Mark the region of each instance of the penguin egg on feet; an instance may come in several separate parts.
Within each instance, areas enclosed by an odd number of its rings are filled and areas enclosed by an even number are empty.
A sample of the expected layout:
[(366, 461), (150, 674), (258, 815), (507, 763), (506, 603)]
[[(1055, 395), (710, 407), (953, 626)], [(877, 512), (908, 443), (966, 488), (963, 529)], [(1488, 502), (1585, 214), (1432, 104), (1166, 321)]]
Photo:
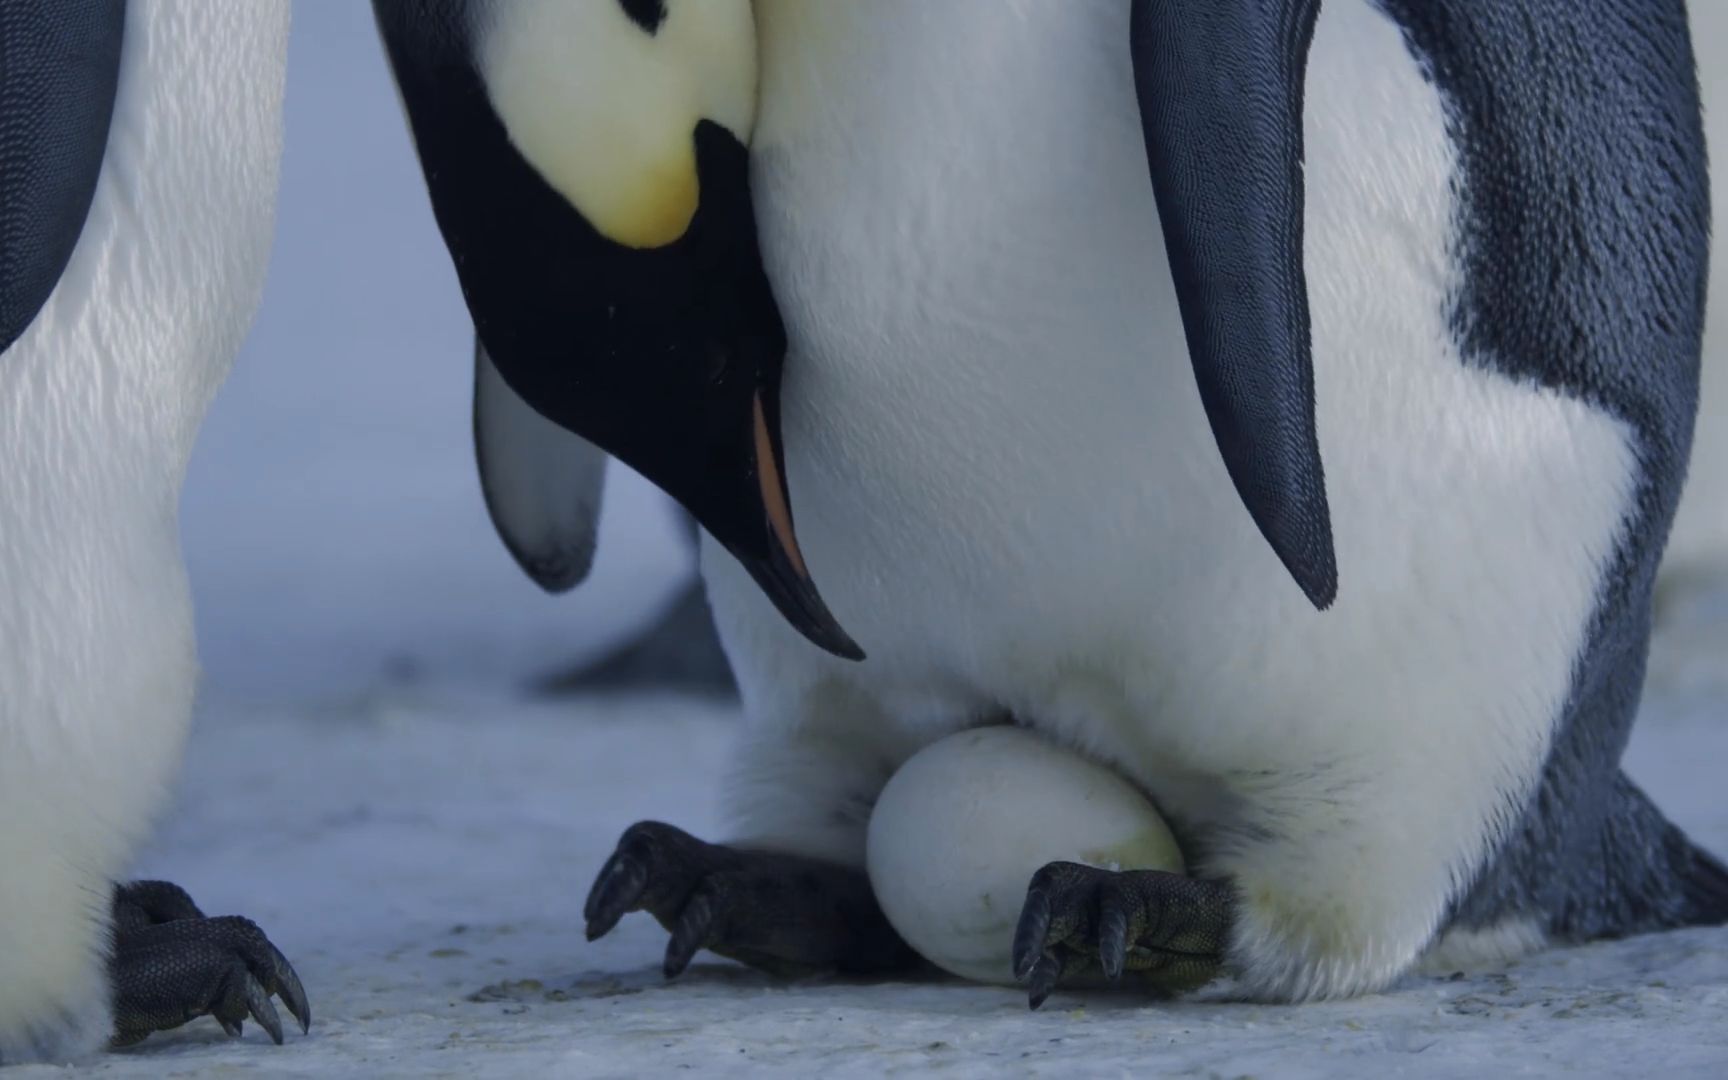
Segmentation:
[(1109, 869), (1143, 869), (1183, 872), (1183, 859), (1169, 828), (1147, 798), (1123, 777), (1103, 766), (1017, 727), (996, 726), (966, 730), (933, 743), (909, 759), (888, 781), (874, 807), (867, 832), (867, 870), (875, 894), (890, 924), (921, 956), (954, 975), (980, 982), (1014, 986), (1011, 957), (1013, 935), (1031, 876), (1050, 861), (1071, 861)]

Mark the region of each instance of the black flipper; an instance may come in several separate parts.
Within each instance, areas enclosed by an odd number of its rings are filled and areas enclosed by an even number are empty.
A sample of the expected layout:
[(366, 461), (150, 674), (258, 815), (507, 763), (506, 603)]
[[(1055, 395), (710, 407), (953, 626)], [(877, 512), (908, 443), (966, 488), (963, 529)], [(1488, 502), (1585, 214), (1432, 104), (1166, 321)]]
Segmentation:
[(7, 0), (0, 4), (0, 354), (21, 336), (47, 301), (71, 257), (92, 202), (103, 158), (116, 95), (125, 17), (125, 0)]
[(1255, 522), (1311, 601), (1323, 610), (1336, 598), (1337, 570), (1316, 429), (1309, 310), (1303, 260), (1303, 157), (1302, 108), (1306, 63), (1320, 0), (1134, 0), (1131, 37), (1136, 83), (1153, 184), (1193, 365), (1204, 407), (1231, 478)]

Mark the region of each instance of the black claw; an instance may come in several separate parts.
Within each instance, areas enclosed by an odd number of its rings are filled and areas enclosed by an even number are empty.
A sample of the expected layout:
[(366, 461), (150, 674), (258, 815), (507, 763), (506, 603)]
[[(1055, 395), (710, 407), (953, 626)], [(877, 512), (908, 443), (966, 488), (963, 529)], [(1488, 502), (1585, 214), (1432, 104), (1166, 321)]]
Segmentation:
[(114, 993), (115, 1045), (126, 1045), (203, 1016), (213, 1017), (229, 1037), (240, 1038), (249, 1016), (280, 1046), (284, 1041), (282, 1020), (272, 998), (278, 995), (305, 1033), (310, 1033), (311, 1012), (303, 984), (291, 964), (256, 924), (240, 916), (203, 917), (182, 889), (167, 883), (143, 882), (115, 889), (115, 949), (109, 965)]
[(309, 1033), (312, 1018), (308, 999), (301, 981), (296, 971), (279, 949), (270, 943), (277, 992), (286, 1007), (299, 1024), (303, 1035)]
[(593, 922), (599, 909), (603, 893), (608, 884), (619, 872), (623, 858), (623, 851), (615, 850), (608, 857), (593, 881), (583, 907), (583, 916), (586, 921)]
[(1108, 870), (1076, 863), (1055, 862), (1039, 870), (1031, 879), (1012, 944), (1016, 978), (1028, 981), (1032, 1006), (1036, 1009), (1066, 973), (1078, 972), (1096, 963), (1108, 979), (1118, 980), (1132, 969), (1143, 983), (1165, 992), (1186, 992), (1205, 984), (1217, 975), (1233, 920), (1234, 894), (1229, 883), (1194, 879), (1157, 870)]
[(611, 931), (623, 916), (638, 905), (647, 887), (649, 874), (645, 861), (628, 849), (620, 849), (611, 856), (596, 881), (584, 906), (586, 940), (593, 941)]
[(245, 1003), (248, 1014), (264, 1028), (276, 1045), (282, 1045), (284, 1040), (283, 1027), (278, 1013), (270, 999), (270, 996), (258, 979), (248, 972), (243, 977)]
[(716, 912), (716, 905), (710, 890), (705, 887), (697, 890), (686, 903), (678, 918), (669, 941), (663, 965), (664, 975), (669, 978), (679, 975), (688, 967), (697, 952), (709, 943)]
[(584, 921), (589, 927), (589, 938), (593, 939), (592, 926), (595, 921), (604, 887), (618, 871), (621, 856), (619, 852), (615, 851), (609, 855), (591, 884), (582, 909)]
[(1028, 992), (1029, 1010), (1037, 1010), (1054, 990), (1061, 977), (1063, 969), (1063, 962), (1058, 952), (1053, 950), (1042, 953), (1031, 969)]
[(1030, 976), (1036, 963), (1045, 955), (1045, 947), (1052, 916), (1047, 884), (1040, 876), (1034, 878), (1029, 890), (1017, 924), (1012, 949), (1013, 969), (1016, 979), (1024, 981)]
[(1097, 921), (1097, 961), (1104, 970), (1104, 978), (1117, 981), (1121, 976), (1121, 969), (1128, 961), (1128, 915), (1118, 907), (1106, 907)]

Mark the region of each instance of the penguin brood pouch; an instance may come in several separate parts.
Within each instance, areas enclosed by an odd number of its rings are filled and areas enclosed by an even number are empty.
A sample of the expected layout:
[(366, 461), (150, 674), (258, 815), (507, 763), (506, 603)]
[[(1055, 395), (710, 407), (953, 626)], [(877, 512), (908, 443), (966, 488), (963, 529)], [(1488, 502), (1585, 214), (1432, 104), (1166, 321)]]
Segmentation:
[(1641, 689), (1653, 577), (1683, 478), (1693, 422), (1709, 228), (1705, 153), (1686, 12), (1679, 0), (1140, 0), (1100, 3), (702, 1), (487, 4), (375, 1), (439, 221), (507, 409), (482, 408), (482, 463), (501, 532), (584, 551), (595, 502), (543, 478), (556, 457), (587, 443), (638, 466), (704, 523), (707, 594), (742, 691), (748, 726), (728, 782), (734, 841), (711, 844), (661, 822), (632, 825), (602, 869), (584, 908), (590, 938), (643, 909), (669, 929), (668, 974), (705, 948), (773, 971), (894, 971), (919, 961), (885, 920), (864, 870), (872, 806), (901, 763), (960, 729), (1006, 718), (1151, 793), (1183, 846), (1181, 874), (1058, 862), (1033, 874), (1011, 949), (1034, 1002), (1096, 970), (1171, 989), (1226, 979), (1243, 997), (1282, 1002), (1379, 990), (1432, 954), (1449, 962), (1728, 918), (1728, 873), (1666, 821), (1619, 769)]

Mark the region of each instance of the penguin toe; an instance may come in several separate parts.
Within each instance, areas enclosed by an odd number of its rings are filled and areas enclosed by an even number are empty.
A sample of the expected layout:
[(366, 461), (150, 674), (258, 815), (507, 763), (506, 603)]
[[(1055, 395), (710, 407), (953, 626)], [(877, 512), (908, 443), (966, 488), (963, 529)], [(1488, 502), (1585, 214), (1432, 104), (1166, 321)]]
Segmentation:
[(1031, 880), (1014, 935), (1012, 950), (1014, 975), (1027, 985), (1029, 1006), (1037, 1010), (1063, 980), (1100, 971), (1113, 982), (1129, 976), (1152, 992), (1174, 993), (1199, 988), (1217, 975), (1233, 918), (1234, 898), (1229, 886), (1160, 871), (1113, 871), (1071, 862), (1053, 862), (1040, 869)]
[(247, 1018), (256, 1021), (278, 1046), (284, 1041), (283, 1025), (272, 998), (278, 999), (306, 1034), (310, 1030), (311, 1012), (303, 983), (290, 962), (255, 923), (241, 916), (205, 917), (184, 891), (166, 882), (140, 882), (118, 887), (115, 896), (115, 949), (109, 966), (114, 988), (115, 1031), (111, 1045), (122, 1046), (137, 1042), (154, 1032), (172, 1029), (203, 1016), (213, 1016), (231, 1037), (241, 1036)]
[(609, 933), (627, 913), (647, 911), (671, 934), (662, 964), (666, 977), (680, 976), (703, 949), (777, 975), (799, 975), (831, 971), (861, 974), (906, 970), (921, 963), (882, 916), (864, 871), (802, 856), (709, 844), (663, 822), (640, 822), (626, 831), (595, 879), (583, 910), (590, 942)]

